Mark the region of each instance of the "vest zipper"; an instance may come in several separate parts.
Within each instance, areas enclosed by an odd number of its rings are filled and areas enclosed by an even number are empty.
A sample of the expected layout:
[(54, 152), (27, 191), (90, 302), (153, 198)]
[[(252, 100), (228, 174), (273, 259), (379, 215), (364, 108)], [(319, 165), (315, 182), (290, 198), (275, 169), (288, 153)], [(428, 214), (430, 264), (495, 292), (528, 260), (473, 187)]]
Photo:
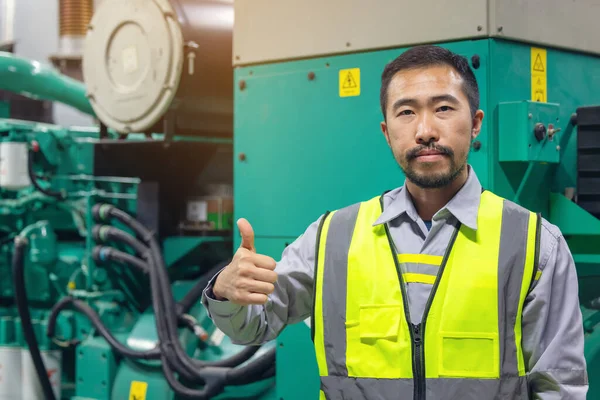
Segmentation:
[(406, 319), (408, 325), (411, 338), (413, 361), (414, 400), (426, 400), (426, 387), (424, 355), (424, 338), (426, 320), (446, 265), (448, 257), (453, 246), (460, 229), (461, 225), (459, 221), (450, 240), (440, 266), (440, 270), (437, 276), (425, 308), (421, 323), (416, 325), (412, 323), (404, 280), (401, 272), (397, 255), (398, 251), (393, 241), (387, 224), (384, 224), (386, 233), (396, 268), (400, 284)]
[(414, 399), (418, 400), (425, 399), (425, 375), (424, 356), (424, 352), (421, 328), (421, 324), (411, 324), (413, 333), (413, 373), (415, 378)]
[[(425, 367), (424, 359), (425, 357), (423, 336), (424, 336), (427, 318), (445, 268), (449, 254), (454, 244), (460, 228), (460, 223), (459, 223), (452, 235), (441, 263), (439, 272), (437, 276), (427, 301), (421, 323), (417, 325), (414, 325), (416, 333), (413, 336), (418, 339), (418, 345), (415, 350), (419, 350), (418, 369), (419, 367), (419, 379), (417, 379), (415, 390), (415, 398), (422, 400), (426, 399), (425, 389), (426, 391)], [(417, 393), (420, 397), (416, 397)]]
[(424, 386), (425, 384), (424, 373), (422, 335), (421, 333), (420, 324), (416, 325), (412, 323), (408, 301), (407, 292), (402, 274), (400, 268), (397, 255), (398, 252), (392, 239), (387, 224), (384, 224), (385, 229), (396, 268), (401, 290), (404, 310), (406, 321), (409, 328), (409, 332), (411, 339), (412, 362), (413, 378), (414, 383), (413, 400), (425, 400)]

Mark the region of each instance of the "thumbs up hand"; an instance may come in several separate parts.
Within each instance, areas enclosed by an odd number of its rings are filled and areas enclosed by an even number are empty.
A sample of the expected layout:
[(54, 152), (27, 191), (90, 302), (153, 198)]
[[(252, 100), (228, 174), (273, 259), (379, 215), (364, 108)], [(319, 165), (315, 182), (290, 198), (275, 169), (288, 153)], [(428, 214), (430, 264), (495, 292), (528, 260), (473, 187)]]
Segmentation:
[(236, 252), (231, 263), (221, 271), (213, 286), (213, 292), (217, 299), (226, 299), (238, 305), (262, 304), (267, 303), (268, 295), (274, 291), (274, 284), (277, 280), (277, 274), (274, 270), (277, 262), (272, 258), (265, 255), (257, 254), (254, 242), (254, 232), (252, 226), (247, 220), (242, 218), (237, 223), (242, 238), (240, 247)]

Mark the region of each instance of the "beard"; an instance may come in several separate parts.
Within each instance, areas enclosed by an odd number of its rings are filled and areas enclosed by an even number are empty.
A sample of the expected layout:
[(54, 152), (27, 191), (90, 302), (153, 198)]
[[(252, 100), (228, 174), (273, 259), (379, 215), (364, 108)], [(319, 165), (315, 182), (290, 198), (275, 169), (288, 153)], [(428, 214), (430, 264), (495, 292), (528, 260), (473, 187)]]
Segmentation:
[[(434, 189), (446, 187), (452, 183), (461, 173), (466, 167), (466, 158), (459, 163), (456, 160), (454, 151), (448, 147), (436, 145), (418, 146), (409, 150), (402, 158), (394, 153), (394, 157), (407, 178), (417, 186), (426, 189)], [(424, 150), (434, 150), (440, 153), (450, 161), (448, 170), (436, 171), (432, 164), (430, 171), (427, 171), (427, 166), (424, 166), (423, 171), (417, 171), (414, 166), (414, 161), (417, 157), (417, 154)]]

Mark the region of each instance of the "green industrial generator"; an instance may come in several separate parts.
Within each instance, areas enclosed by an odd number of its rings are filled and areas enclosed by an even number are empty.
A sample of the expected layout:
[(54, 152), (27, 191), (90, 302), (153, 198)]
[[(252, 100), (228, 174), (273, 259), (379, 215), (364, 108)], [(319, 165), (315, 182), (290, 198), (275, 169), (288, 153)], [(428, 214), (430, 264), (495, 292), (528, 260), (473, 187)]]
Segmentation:
[(589, 2), (490, 0), (442, 2), (276, 1), (104, 0), (95, 11), (85, 43), (82, 84), (38, 63), (0, 52), (0, 89), (66, 104), (95, 117), (96, 126), (76, 127), (0, 118), (0, 275), (0, 400), (61, 399), (67, 400), (270, 399), (299, 400), (319, 398), (319, 377), (308, 321), (286, 327), (277, 340), (258, 347), (237, 346), (213, 324), (198, 300), (209, 279), (227, 263), (240, 242), (234, 221), (243, 216), (253, 224), (258, 252), (277, 258), (322, 213), (376, 196), (403, 183), (404, 178), (380, 131), (380, 80), (384, 65), (412, 46), (425, 43), (438, 44), (467, 57), (479, 84), (484, 123), (480, 135), (473, 141), (469, 160), (484, 187), (539, 213), (561, 229), (573, 253), (579, 278), (590, 386), (588, 399), (600, 398), (600, 219), (600, 49), (595, 6)]

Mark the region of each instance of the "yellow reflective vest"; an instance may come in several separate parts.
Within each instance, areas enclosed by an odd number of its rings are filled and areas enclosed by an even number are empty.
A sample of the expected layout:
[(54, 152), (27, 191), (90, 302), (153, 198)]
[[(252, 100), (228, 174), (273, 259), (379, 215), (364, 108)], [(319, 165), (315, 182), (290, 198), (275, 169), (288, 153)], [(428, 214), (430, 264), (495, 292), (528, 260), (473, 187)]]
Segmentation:
[[(320, 399), (458, 399), (462, 400), (511, 399), (529, 399), (525, 366), (521, 345), (521, 320), (523, 304), (537, 269), (541, 217), (488, 191), (483, 191), (475, 231), (463, 225), (458, 225), (443, 257), (414, 254), (398, 254), (385, 224), (372, 226), (382, 212), (383, 196), (326, 214), (319, 228), (316, 258), (314, 308), (311, 324), (321, 383)], [(411, 277), (403, 274), (399, 266), (401, 259), (439, 265), (439, 270), (421, 324), (411, 324), (405, 286)]]

